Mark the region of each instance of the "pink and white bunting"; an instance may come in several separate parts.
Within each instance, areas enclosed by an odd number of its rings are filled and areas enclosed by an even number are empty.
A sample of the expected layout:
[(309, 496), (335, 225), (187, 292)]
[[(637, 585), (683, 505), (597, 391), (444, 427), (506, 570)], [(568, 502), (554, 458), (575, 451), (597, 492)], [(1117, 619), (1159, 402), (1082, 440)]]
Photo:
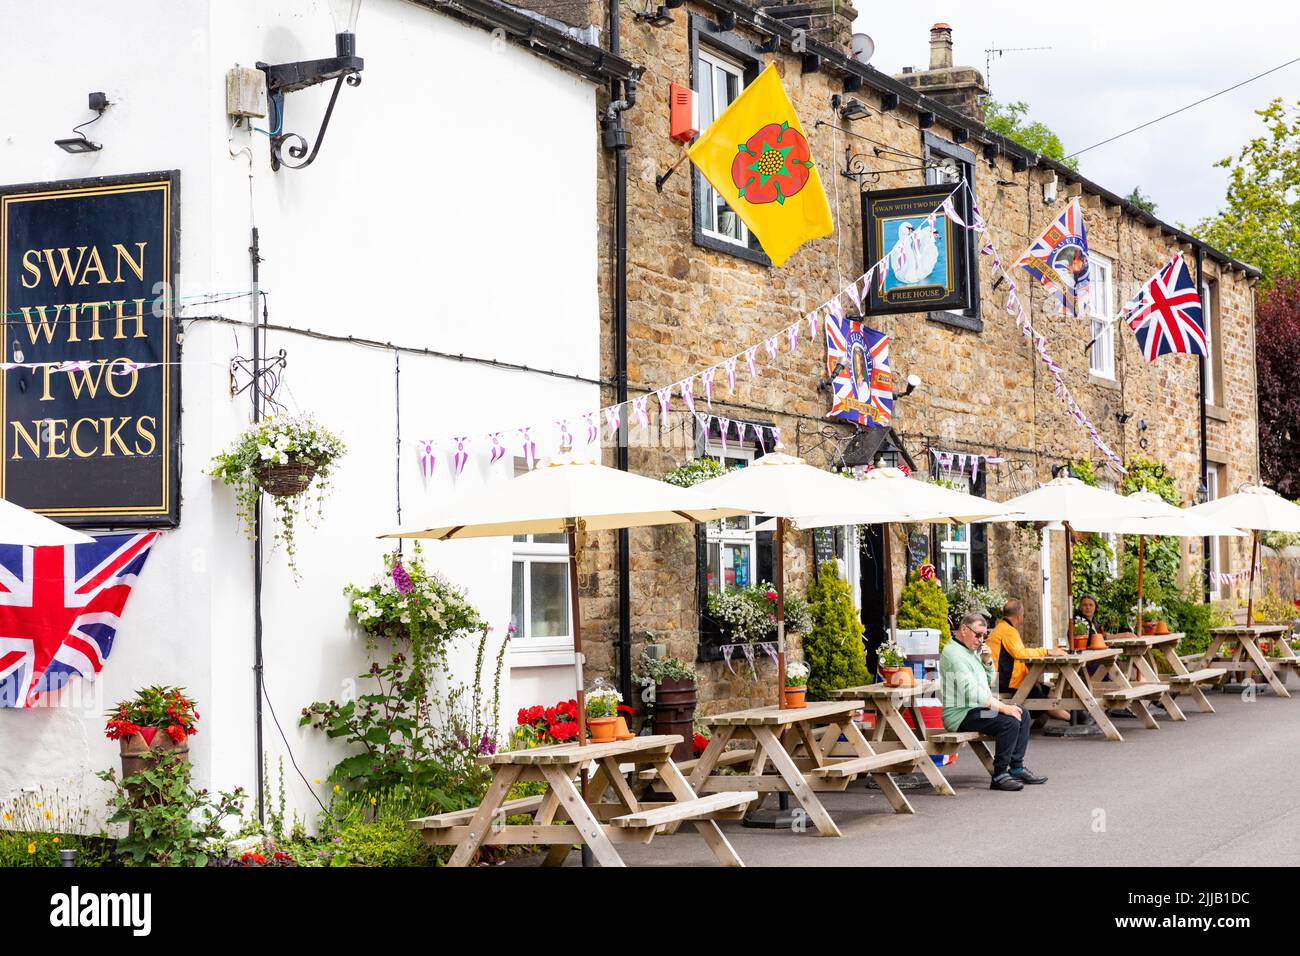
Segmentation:
[(666, 386), (656, 390), (655, 393), (660, 404), (661, 417), (666, 419), (669, 414), (672, 390), (672, 386)]
[(426, 480), (433, 476), (436, 465), (436, 458), (434, 442), (430, 440), (422, 440), (417, 443), (421, 473)]
[(735, 392), (735, 387), (738, 355), (726, 358), (723, 364), (729, 392)]

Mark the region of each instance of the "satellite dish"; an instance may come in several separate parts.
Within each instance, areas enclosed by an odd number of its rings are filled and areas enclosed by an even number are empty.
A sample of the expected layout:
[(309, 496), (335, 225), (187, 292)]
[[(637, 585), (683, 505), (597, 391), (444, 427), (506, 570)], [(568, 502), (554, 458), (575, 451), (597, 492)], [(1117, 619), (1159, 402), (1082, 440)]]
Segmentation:
[(853, 33), (852, 38), (852, 49), (854, 58), (864, 65), (868, 64), (875, 51), (875, 44), (871, 37), (864, 33)]

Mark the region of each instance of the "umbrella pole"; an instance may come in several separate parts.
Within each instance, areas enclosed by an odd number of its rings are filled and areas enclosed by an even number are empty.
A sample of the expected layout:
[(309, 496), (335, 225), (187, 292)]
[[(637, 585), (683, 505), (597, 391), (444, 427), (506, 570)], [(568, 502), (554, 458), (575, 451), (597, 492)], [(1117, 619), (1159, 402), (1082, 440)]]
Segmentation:
[[(569, 562), (569, 580), (573, 638), (575, 657), (575, 670), (578, 736), (578, 745), (583, 747), (586, 743), (585, 697), (584, 686), (584, 658), (582, 646), (577, 565), (577, 521), (569, 520), (566, 528)], [(584, 803), (588, 802), (588, 771), (584, 762), (580, 774), (581, 795)], [(583, 867), (591, 866), (590, 848), (584, 843), (582, 848), (581, 861)]]
[(887, 607), (889, 627), (889, 638), (890, 644), (896, 642), (897, 632), (897, 620), (896, 597), (893, 587), (892, 552), (890, 533), (891, 525), (887, 522), (882, 524), (882, 534), (884, 565), (884, 570), (886, 581), (885, 587), (887, 595)]
[(1072, 566), (1072, 532), (1068, 522), (1063, 522), (1065, 542), (1065, 552), (1066, 584), (1067, 595), (1066, 610), (1067, 623), (1066, 630), (1066, 642), (1068, 646), (1073, 646), (1072, 637), (1072, 622), (1074, 614), (1074, 600)]
[(1248, 587), (1248, 609), (1246, 627), (1253, 627), (1253, 588), (1258, 560), (1259, 538), (1259, 530), (1252, 530), (1252, 544), (1251, 563)]
[[(586, 732), (584, 674), (583, 668), (584, 662), (580, 617), (577, 560), (577, 529), (575, 521), (570, 521), (565, 529), (568, 543), (570, 601), (572, 612), (572, 621), (573, 643), (575, 655), (575, 670), (577, 714), (579, 745), (586, 744)], [(583, 777), (585, 784), (586, 774), (584, 770)]]
[(777, 656), (778, 668), (778, 709), (786, 709), (784, 689), (786, 676), (785, 630), (784, 611), (784, 565), (785, 519), (778, 516), (777, 523), (775, 545), (775, 567), (777, 594), (777, 632), (778, 652)]
[(1137, 633), (1141, 635), (1144, 631), (1143, 613), (1144, 595), (1143, 583), (1144, 565), (1144, 535), (1138, 535), (1139, 553), (1139, 557), (1138, 580), (1137, 584), (1138, 590), (1138, 610)]

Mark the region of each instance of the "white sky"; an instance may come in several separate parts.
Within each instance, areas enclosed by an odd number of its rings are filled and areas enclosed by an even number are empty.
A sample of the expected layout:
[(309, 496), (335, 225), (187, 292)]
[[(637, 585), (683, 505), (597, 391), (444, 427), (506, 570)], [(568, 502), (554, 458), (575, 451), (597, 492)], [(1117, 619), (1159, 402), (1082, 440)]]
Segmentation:
[[(990, 87), (998, 101), (1024, 100), (1030, 107), (1030, 117), (1045, 123), (1063, 140), (1067, 155), (1300, 55), (1300, 3), (1269, 0), (1241, 0), (1229, 5), (1192, 0), (1101, 0), (1065, 6), (986, 0), (980, 4), (915, 0), (909, 5), (879, 5), (860, 1), (856, 30), (870, 35), (877, 46), (871, 65), (892, 75), (905, 66), (929, 67), (929, 26), (944, 21), (953, 27), (954, 63), (985, 71), (986, 47), (1053, 47), (1049, 52), (1011, 52), (993, 60)], [(1168, 222), (1191, 225), (1220, 208), (1227, 174), (1212, 163), (1235, 152), (1264, 128), (1253, 111), (1279, 95), (1294, 105), (1300, 98), (1300, 62), (1207, 103), (1078, 157), (1082, 174), (1122, 196), (1137, 185), (1158, 204), (1157, 215)]]

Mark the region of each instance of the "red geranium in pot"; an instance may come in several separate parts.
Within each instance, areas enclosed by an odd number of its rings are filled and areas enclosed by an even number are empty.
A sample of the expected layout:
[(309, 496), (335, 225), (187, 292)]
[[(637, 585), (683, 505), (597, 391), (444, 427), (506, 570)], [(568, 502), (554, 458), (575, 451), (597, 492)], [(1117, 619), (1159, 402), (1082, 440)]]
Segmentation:
[(183, 688), (152, 686), (139, 690), (134, 698), (121, 702), (107, 714), (106, 737), (120, 742), (124, 778), (138, 774), (148, 768), (161, 753), (175, 753), (188, 760), (188, 737), (197, 733), (198, 714), (193, 700), (188, 697)]

